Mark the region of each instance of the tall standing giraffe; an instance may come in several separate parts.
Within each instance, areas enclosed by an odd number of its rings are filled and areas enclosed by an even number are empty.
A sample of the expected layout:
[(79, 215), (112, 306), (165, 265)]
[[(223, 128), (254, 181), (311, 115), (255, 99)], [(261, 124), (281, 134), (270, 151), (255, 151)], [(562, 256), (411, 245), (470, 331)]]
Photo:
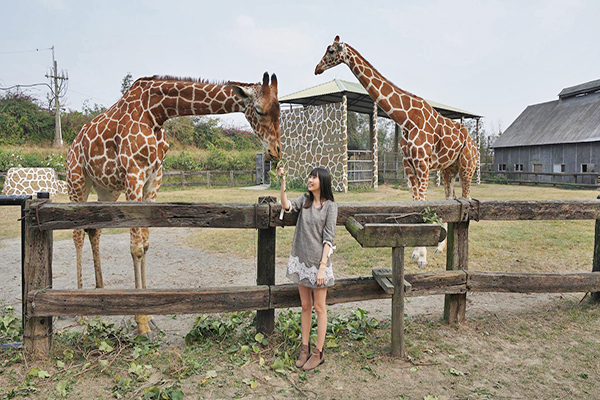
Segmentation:
[[(333, 45), (329, 45), (323, 57), (315, 69), (316, 76), (341, 63), (347, 64), (351, 70), (379, 107), (402, 128), (401, 148), (403, 155), (403, 166), (413, 193), (413, 200), (420, 201), (426, 200), (430, 170), (440, 170), (443, 176), (446, 199), (455, 198), (454, 187), (454, 178), (459, 174), (462, 188), (462, 196), (470, 200), (470, 187), (472, 177), (476, 169), (479, 156), (477, 146), (464, 125), (443, 116), (431, 107), (424, 99), (400, 89), (380, 74), (370, 63), (348, 44), (339, 41), (339, 36), (335, 37)], [(413, 251), (412, 258), (418, 261), (419, 268), (427, 265), (426, 249), (422, 247)], [(436, 252), (444, 251), (446, 240), (438, 246)]]
[[(116, 201), (123, 190), (127, 201), (155, 201), (162, 179), (162, 165), (169, 146), (162, 126), (168, 119), (179, 116), (220, 114), (243, 111), (255, 134), (262, 140), (267, 160), (281, 156), (277, 79), (274, 73), (269, 84), (269, 74), (264, 72), (262, 83), (250, 84), (234, 82), (215, 84), (200, 80), (158, 76), (138, 79), (117, 103), (85, 125), (71, 144), (67, 159), (67, 179), (69, 195), (72, 202), (86, 202), (92, 186), (96, 190), (99, 201)], [(130, 248), (133, 261), (136, 288), (146, 288), (145, 259), (149, 244), (149, 228), (132, 228), (130, 232)], [(96, 287), (103, 288), (99, 246), (100, 229), (89, 229), (88, 232), (93, 254), (96, 283)], [(85, 233), (81, 230), (75, 230), (73, 234), (77, 257), (77, 276), (78, 288), (82, 288), (82, 261), (81, 256)], [(151, 316), (137, 315), (136, 320), (140, 334), (150, 334)]]

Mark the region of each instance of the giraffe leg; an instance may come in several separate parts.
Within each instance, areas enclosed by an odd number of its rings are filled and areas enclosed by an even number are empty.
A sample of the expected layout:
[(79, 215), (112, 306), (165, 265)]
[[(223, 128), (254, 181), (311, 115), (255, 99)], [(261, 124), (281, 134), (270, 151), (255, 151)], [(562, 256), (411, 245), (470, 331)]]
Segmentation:
[[(456, 199), (454, 187), (455, 180), (458, 170), (458, 164), (454, 163), (449, 167), (443, 170), (442, 173), (444, 182), (445, 194), (446, 199)], [(439, 243), (435, 251), (435, 254), (440, 254), (446, 251), (447, 246), (447, 242), (446, 238), (441, 242)], [(443, 225), (447, 232), (448, 223), (444, 223)]]
[(73, 230), (73, 239), (76, 251), (76, 260), (77, 266), (76, 264), (77, 274), (77, 285), (78, 289), (83, 289), (82, 272), (82, 250), (84, 243), (85, 236), (85, 232), (81, 229)]
[[(146, 258), (149, 248), (149, 228), (142, 228), (141, 234), (142, 238), (143, 254), (140, 265), (141, 265), (140, 271), (141, 275), (142, 287), (146, 289)], [(154, 202), (155, 203), (162, 179), (162, 167), (158, 172), (156, 176), (148, 187), (148, 190), (144, 194), (143, 201)], [(152, 315), (148, 315), (147, 318), (149, 325), (152, 330), (159, 329)]]
[[(427, 197), (427, 190), (429, 178), (429, 164), (424, 160), (413, 160), (415, 176), (415, 183), (416, 191), (413, 189), (413, 196), (415, 201), (425, 201)], [(427, 265), (427, 249), (424, 247), (416, 247), (413, 252), (411, 258), (417, 261), (418, 268), (425, 268)], [(414, 194), (416, 192), (416, 197)]]
[(479, 155), (475, 144), (471, 139), (467, 144), (459, 157), (458, 164), (458, 172), (460, 177), (462, 190), (462, 197), (469, 200), (471, 199), (470, 191), (471, 181), (477, 167)]
[(85, 231), (88, 233), (90, 243), (92, 250), (95, 274), (96, 288), (102, 288), (104, 287), (101, 268), (100, 253), (99, 242), (100, 244), (101, 229), (90, 229)]
[[(101, 229), (90, 229), (85, 231), (88, 232), (89, 239), (92, 249), (96, 284), (96, 288), (104, 288), (101, 265), (100, 248)], [(105, 202), (105, 201), (114, 202), (118, 199), (120, 192), (116, 191), (112, 191), (100, 188), (96, 188), (98, 197), (98, 201)]]
[[(67, 163), (67, 185), (69, 196), (71, 202), (83, 202), (87, 201), (89, 194), (91, 185), (89, 181), (86, 179), (82, 169), (78, 162), (78, 154), (70, 154)], [(84, 244), (85, 236), (84, 230), (78, 229), (73, 231), (73, 240), (76, 252), (76, 261), (77, 283), (78, 289), (83, 289), (82, 266), (82, 249)]]
[[(142, 283), (141, 262), (144, 253), (143, 248), (143, 244), (141, 228), (131, 228), (130, 233), (130, 250), (132, 258), (134, 270), (135, 284), (136, 289), (143, 289)], [(127, 201), (134, 201), (141, 202), (143, 199), (143, 191), (145, 179), (143, 172), (130, 170), (127, 176), (127, 185), (125, 195)], [(151, 332), (148, 323), (148, 317), (145, 315), (136, 315), (135, 318), (138, 328), (138, 334), (147, 336), (152, 339)]]

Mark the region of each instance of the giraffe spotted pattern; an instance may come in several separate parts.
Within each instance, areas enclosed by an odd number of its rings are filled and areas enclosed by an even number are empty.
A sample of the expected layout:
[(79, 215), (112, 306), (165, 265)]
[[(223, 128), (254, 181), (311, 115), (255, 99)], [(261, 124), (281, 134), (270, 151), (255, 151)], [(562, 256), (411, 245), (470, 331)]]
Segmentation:
[[(267, 158), (280, 157), (281, 151), (279, 120), (279, 107), (276, 76), (264, 73), (262, 83), (251, 84), (232, 82), (216, 84), (198, 80), (159, 76), (138, 79), (117, 103), (85, 125), (71, 144), (67, 159), (67, 181), (71, 202), (82, 202), (87, 200), (91, 187), (96, 189), (99, 201), (116, 201), (123, 190), (127, 201), (155, 201), (162, 181), (162, 164), (169, 146), (163, 127), (168, 119), (179, 116), (215, 114), (243, 112), (255, 133), (263, 143)], [(145, 260), (149, 245), (149, 228), (132, 228), (131, 232), (130, 247), (133, 260), (136, 288), (146, 288)], [(103, 287), (99, 248), (100, 229), (87, 230), (92, 247), (97, 287)], [(83, 230), (76, 230), (73, 235), (77, 256), (77, 286), (82, 289), (81, 254), (84, 238)], [(135, 316), (140, 334), (149, 334), (149, 316)]]

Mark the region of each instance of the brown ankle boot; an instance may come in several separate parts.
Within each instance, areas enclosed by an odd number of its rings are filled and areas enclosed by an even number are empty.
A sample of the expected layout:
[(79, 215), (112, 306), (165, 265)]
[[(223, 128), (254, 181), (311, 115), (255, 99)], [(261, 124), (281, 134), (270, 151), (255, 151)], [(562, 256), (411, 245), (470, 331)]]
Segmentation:
[(299, 357), (297, 361), (296, 362), (296, 366), (299, 368), (303, 367), (303, 366), (307, 361), (309, 357), (310, 353), (310, 350), (309, 345), (302, 344), (299, 348)]
[(303, 366), (303, 370), (311, 370), (324, 363), (324, 357), (323, 350), (319, 350), (315, 347), (312, 352), (309, 359), (308, 360)]

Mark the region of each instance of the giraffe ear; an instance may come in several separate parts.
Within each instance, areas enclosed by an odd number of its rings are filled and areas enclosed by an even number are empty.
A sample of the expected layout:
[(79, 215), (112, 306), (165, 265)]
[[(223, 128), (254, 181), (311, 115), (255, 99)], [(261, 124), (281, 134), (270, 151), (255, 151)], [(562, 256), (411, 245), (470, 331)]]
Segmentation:
[(232, 88), (237, 97), (238, 97), (243, 100), (245, 100), (253, 97), (253, 92), (247, 88), (242, 86), (234, 85), (232, 85)]
[(335, 43), (339, 43), (340, 40), (339, 35), (337, 35), (334, 40)]

